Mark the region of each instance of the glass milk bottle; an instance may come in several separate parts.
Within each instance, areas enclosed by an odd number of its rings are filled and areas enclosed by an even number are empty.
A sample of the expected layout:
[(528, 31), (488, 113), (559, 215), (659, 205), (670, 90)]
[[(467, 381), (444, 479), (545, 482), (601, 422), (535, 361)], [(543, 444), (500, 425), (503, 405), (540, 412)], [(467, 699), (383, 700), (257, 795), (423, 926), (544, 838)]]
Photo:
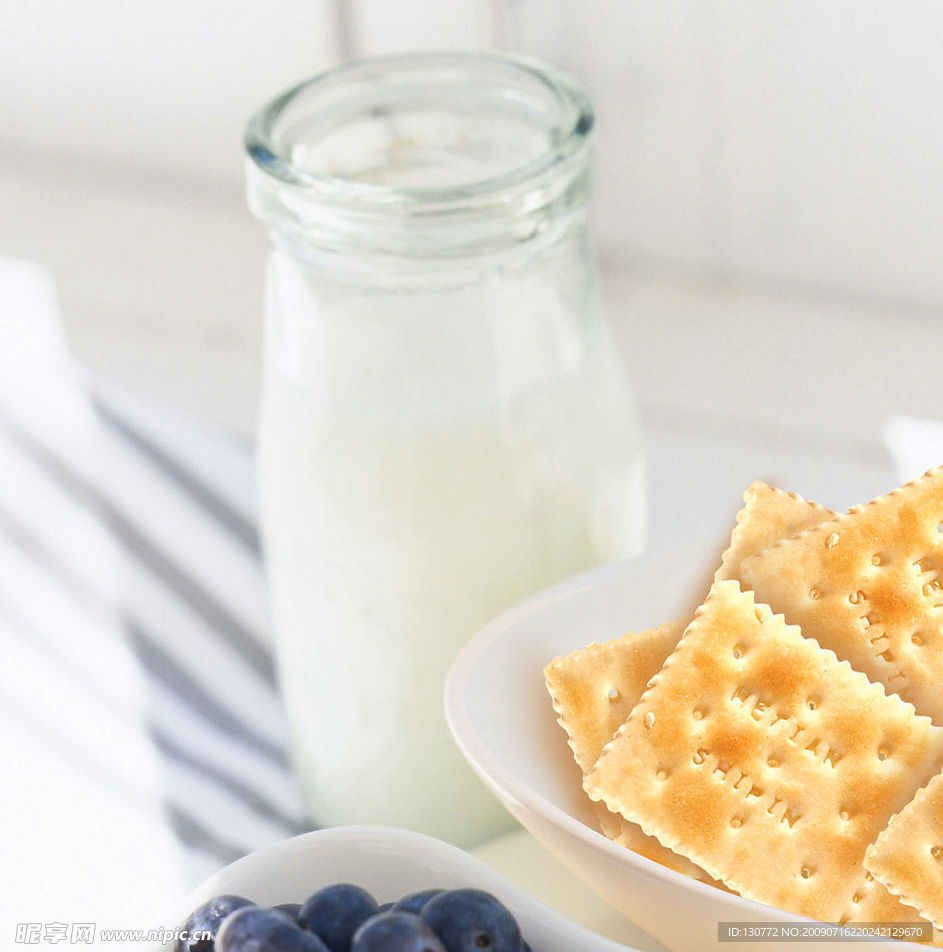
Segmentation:
[(469, 846), (510, 827), (513, 823), (464, 762), (449, 735), (441, 705), (446, 670), (464, 642), (491, 618), (516, 601), (569, 575), (639, 551), (643, 537), (643, 470), (636, 412), (604, 319), (587, 225), (594, 118), (587, 98), (569, 79), (533, 62), (485, 53), (411, 55), (353, 63), (309, 81), (282, 95), (252, 119), (247, 133), (249, 206), (270, 229), (263, 394), (259, 438), (262, 525), (280, 678), (289, 719), (293, 757), (315, 821), (323, 825), (366, 822), (405, 826)]

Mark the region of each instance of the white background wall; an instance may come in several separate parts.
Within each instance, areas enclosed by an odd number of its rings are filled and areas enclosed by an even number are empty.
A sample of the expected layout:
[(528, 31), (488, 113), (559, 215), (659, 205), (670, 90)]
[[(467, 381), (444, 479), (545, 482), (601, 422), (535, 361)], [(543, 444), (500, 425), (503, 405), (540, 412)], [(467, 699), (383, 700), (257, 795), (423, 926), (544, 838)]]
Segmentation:
[[(189, 373), (190, 395), (212, 416), (245, 424), (254, 399), (264, 237), (243, 209), (241, 135), (246, 116), (278, 89), (350, 56), (429, 46), (483, 46), (513, 49), (539, 56), (575, 73), (590, 91), (599, 115), (599, 174), (595, 222), (604, 258), (612, 271), (837, 301), (905, 309), (909, 318), (936, 322), (943, 300), (943, 7), (928, 0), (580, 0), (277, 0), (269, 4), (215, 0), (6, 0), (0, 52), (0, 254), (39, 259), (52, 267), (79, 355), (132, 377), (172, 382)], [(206, 369), (208, 347), (220, 356)]]
[(144, 0), (12, 0), (0, 38), (0, 148), (22, 161), (99, 162), (113, 174), (151, 176), (234, 196), (241, 182), (240, 134), (247, 113), (275, 90), (350, 55), (428, 46), (500, 46), (539, 55), (574, 72), (590, 90), (598, 109), (601, 129), (600, 235), (610, 253), (629, 258), (937, 303), (943, 300), (943, 270), (935, 266), (943, 247), (943, 197), (937, 187), (943, 164), (943, 5), (911, 0), (795, 0), (785, 3), (734, 0), (397, 0), (282, 0), (264, 5), (245, 0), (149, 3)]

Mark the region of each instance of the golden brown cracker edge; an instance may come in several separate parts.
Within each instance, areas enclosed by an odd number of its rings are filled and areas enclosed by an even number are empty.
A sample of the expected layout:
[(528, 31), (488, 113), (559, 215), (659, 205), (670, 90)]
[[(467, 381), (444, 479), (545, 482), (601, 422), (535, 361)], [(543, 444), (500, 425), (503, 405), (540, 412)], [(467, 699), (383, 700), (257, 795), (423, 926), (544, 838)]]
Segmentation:
[(931, 921), (939, 929), (943, 929), (943, 775), (937, 774), (892, 820), (866, 852), (864, 864), (870, 874), (903, 902)]
[(740, 570), (744, 586), (754, 590), (757, 598), (815, 637), (836, 655), (915, 706), (916, 710), (943, 725), (943, 615), (943, 466), (886, 494), (744, 559)]
[[(716, 583), (671, 655), (584, 781), (587, 793), (743, 895), (789, 911), (827, 921), (858, 920), (853, 903), (865, 874), (864, 849), (943, 760), (943, 731), (841, 661), (739, 588), (735, 580)], [(911, 912), (901, 905), (897, 918), (905, 921)]]

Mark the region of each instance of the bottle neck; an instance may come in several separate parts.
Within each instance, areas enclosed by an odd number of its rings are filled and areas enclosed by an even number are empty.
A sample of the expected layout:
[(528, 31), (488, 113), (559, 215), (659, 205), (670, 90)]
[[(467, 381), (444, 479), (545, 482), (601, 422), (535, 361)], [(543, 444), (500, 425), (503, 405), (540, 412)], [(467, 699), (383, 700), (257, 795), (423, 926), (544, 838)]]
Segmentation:
[(581, 168), (557, 168), (544, 181), (477, 201), (464, 201), (443, 209), (441, 201), (434, 206), (417, 201), (389, 209), (324, 201), (321, 197), (274, 179), (249, 163), (248, 172), (248, 198), (251, 211), (269, 225), (273, 243), (300, 260), (335, 268), (358, 270), (382, 269), (406, 275), (414, 272), (446, 274), (467, 268), (509, 267), (532, 258), (544, 256), (585, 229), (591, 184), (590, 167), (584, 154)]
[(462, 262), (506, 261), (539, 253), (584, 224), (590, 187), (593, 117), (589, 101), (570, 79), (530, 61), (494, 53), (410, 54), (351, 63), (291, 89), (254, 116), (247, 131), (249, 206), (272, 230), (278, 243), (304, 258), (370, 262), (395, 271), (449, 271)]

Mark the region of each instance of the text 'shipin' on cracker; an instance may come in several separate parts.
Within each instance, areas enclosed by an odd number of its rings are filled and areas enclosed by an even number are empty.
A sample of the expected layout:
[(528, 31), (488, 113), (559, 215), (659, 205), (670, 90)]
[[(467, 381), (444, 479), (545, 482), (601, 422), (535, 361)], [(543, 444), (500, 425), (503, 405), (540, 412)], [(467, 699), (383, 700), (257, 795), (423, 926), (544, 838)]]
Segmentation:
[(802, 915), (833, 922), (915, 919), (917, 915), (868, 878), (863, 863), (866, 848), (943, 762), (943, 730), (821, 647), (738, 587), (735, 581), (717, 581), (675, 649), (583, 783), (587, 792), (743, 895)]
[[(584, 775), (591, 770), (604, 747), (627, 718), (646, 687), (676, 645), (687, 621), (672, 623), (589, 646), (553, 660), (543, 671), (559, 724), (564, 728), (571, 750)], [(756, 481), (743, 493), (744, 504), (714, 579), (736, 578), (741, 560), (779, 541), (834, 516), (834, 512), (800, 496)], [(720, 885), (695, 864), (661, 845), (655, 838), (644, 834), (639, 826), (608, 810), (604, 804), (596, 804), (600, 830), (610, 839), (664, 865), (698, 879)]]
[(932, 922), (936, 928), (943, 929), (943, 775), (937, 775), (891, 822), (866, 852), (865, 868), (892, 893)]
[(918, 712), (943, 725), (943, 554), (943, 466), (867, 504), (852, 509), (742, 562), (740, 570), (744, 586), (754, 590), (757, 600), (766, 603), (856, 668), (913, 704)]

